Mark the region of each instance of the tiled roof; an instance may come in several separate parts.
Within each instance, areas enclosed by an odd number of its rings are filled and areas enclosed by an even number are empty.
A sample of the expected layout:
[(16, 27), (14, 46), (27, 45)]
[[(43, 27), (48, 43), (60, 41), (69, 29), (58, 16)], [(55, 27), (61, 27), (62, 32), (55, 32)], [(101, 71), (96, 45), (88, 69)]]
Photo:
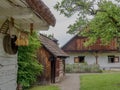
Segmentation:
[(52, 54), (57, 57), (68, 57), (68, 55), (62, 50), (61, 50), (55, 42), (47, 37), (41, 34), (40, 35), (40, 40), (43, 46)]
[(54, 26), (55, 26), (56, 20), (54, 16), (49, 9), (43, 2), (42, 0), (26, 0), (26, 1), (28, 4), (33, 10), (41, 19), (41, 17), (46, 21), (47, 21), (48, 24)]

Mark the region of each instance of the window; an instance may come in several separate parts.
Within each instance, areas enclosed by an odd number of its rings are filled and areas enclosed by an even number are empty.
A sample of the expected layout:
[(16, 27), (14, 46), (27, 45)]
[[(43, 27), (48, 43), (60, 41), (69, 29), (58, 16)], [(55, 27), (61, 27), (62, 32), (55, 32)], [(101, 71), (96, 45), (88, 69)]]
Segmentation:
[(118, 63), (119, 61), (119, 56), (108, 56), (108, 62), (111, 63)]
[(79, 63), (79, 58), (78, 57), (74, 57), (74, 63)]
[(74, 63), (84, 63), (85, 61), (85, 56), (77, 56), (79, 57), (74, 57)]

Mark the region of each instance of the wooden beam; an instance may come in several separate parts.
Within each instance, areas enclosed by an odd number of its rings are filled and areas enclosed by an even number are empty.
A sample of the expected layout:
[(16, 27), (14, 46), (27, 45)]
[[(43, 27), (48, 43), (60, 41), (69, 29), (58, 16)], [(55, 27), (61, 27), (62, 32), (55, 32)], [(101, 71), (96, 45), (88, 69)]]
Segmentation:
[(96, 60), (96, 64), (98, 64), (98, 56), (95, 56)]
[(34, 14), (29, 8), (0, 8), (0, 17), (7, 17), (20, 18), (29, 18), (33, 17), (33, 13)]
[(33, 28), (34, 24), (32, 23), (30, 23), (30, 31), (31, 35), (33, 32)]
[[(14, 27), (19, 30), (21, 31), (21, 30), (30, 32), (30, 24), (26, 23), (20, 25), (15, 23)], [(33, 30), (39, 31), (44, 30), (48, 30), (49, 28), (48, 24), (47, 26), (41, 25), (37, 26), (39, 25), (34, 24)]]
[(12, 26), (14, 26), (14, 18), (11, 17), (10, 20), (11, 18), (10, 22), (11, 21)]

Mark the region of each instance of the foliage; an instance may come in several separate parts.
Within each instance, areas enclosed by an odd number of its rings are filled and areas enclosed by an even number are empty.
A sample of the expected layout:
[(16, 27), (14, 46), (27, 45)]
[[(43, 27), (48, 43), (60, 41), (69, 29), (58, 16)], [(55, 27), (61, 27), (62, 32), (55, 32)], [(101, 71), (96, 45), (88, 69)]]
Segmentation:
[(120, 73), (105, 73), (101, 74), (94, 74), (90, 75), (92, 74), (82, 75), (80, 77), (80, 83), (81, 81), (80, 86), (80, 90), (119, 90), (120, 88), (120, 76), (119, 78), (120, 74)]
[(90, 41), (89, 39), (89, 42), (87, 42), (88, 44), (92, 43), (96, 43), (93, 41), (96, 41), (96, 39), (100, 38), (104, 45), (105, 44), (106, 44), (110, 42), (113, 38), (118, 37), (120, 36), (120, 16), (119, 18), (120, 12), (120, 7), (116, 5), (111, 2), (104, 2), (98, 7), (101, 9), (106, 11), (104, 12), (98, 12), (94, 18), (93, 21), (92, 19), (89, 25), (90, 28), (89, 35), (87, 30), (87, 33), (86, 33), (85, 29), (83, 34), (88, 37), (89, 37)]
[(18, 49), (18, 84), (20, 84), (24, 87), (28, 87), (33, 83), (36, 81), (36, 76), (41, 73), (42, 69), (42, 65), (38, 64), (38, 62), (36, 56), (36, 51), (40, 46), (40, 40), (39, 42), (38, 37), (36, 33), (33, 33), (33, 34), (29, 36), (29, 45), (27, 46), (20, 46)]
[(115, 37), (119, 37), (120, 35), (120, 0), (62, 0), (62, 1), (60, 4), (59, 2), (55, 5), (55, 9), (56, 9), (61, 12), (60, 13), (65, 15), (65, 16), (69, 17), (75, 14), (76, 13), (78, 14), (78, 18), (74, 24), (69, 26), (69, 30), (68, 33), (73, 34), (81, 32), (83, 29), (82, 35), (89, 37), (88, 42), (85, 44), (87, 45), (95, 43), (98, 38), (102, 40), (100, 41), (103, 41), (103, 43), (107, 43), (113, 39)]
[(42, 34), (45, 36), (49, 38), (54, 38), (54, 34)]
[(60, 90), (57, 86), (53, 86), (52, 85), (48, 86), (40, 86), (34, 87), (28, 90)]
[(66, 72), (69, 73), (90, 73), (88, 72), (92, 73), (95, 72), (93, 73), (98, 72), (102, 72), (99, 67), (99, 65), (93, 64), (89, 65), (86, 63), (79, 63), (81, 64), (77, 63), (75, 64), (67, 64), (66, 67)]

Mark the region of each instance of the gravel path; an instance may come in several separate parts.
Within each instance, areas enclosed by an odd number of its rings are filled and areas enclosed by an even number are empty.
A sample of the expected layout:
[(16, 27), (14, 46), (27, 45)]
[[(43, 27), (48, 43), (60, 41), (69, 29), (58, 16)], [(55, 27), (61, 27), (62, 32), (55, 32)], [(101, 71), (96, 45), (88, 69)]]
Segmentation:
[(79, 79), (80, 74), (66, 74), (65, 79), (64, 80), (57, 84), (60, 88), (62, 90), (80, 90), (80, 77)]

